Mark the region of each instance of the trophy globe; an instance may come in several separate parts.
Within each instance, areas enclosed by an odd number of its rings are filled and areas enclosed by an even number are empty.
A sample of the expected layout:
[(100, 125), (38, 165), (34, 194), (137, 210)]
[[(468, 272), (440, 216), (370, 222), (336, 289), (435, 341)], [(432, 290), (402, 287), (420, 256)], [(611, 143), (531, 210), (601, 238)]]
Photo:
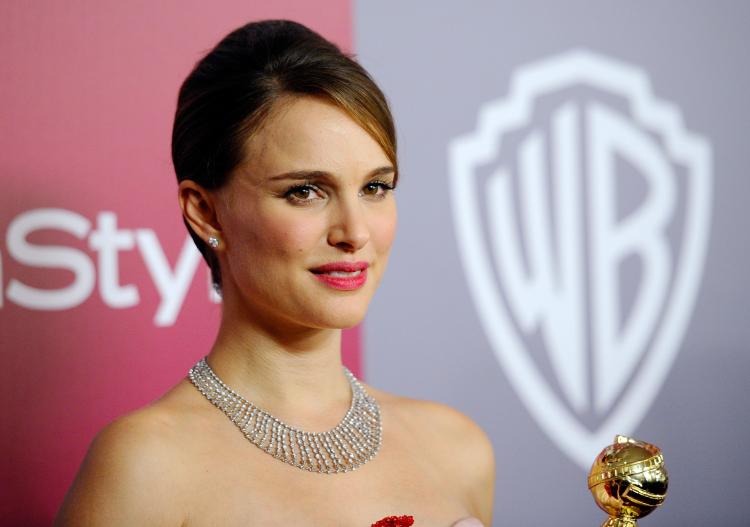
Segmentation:
[(627, 437), (618, 435), (613, 443), (602, 450), (593, 463), (588, 478), (588, 486), (598, 506), (608, 514), (609, 518), (603, 523), (601, 527), (636, 527), (636, 520), (648, 514), (663, 503), (667, 493), (668, 476), (660, 449), (654, 445)]

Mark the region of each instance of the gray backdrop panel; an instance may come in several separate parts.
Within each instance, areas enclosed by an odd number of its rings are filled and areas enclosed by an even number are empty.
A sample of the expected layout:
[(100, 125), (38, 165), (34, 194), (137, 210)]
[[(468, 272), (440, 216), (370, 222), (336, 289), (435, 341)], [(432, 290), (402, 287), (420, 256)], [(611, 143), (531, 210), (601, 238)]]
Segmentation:
[[(392, 102), (400, 138), (401, 179), (397, 194), (401, 222), (389, 269), (368, 315), (365, 328), (366, 376), (373, 385), (405, 395), (442, 401), (461, 410), (479, 422), (492, 438), (498, 458), (494, 525), (599, 525), (604, 516), (594, 505), (586, 487), (586, 471), (564, 454), (530, 415), (494, 355), (468, 288), (453, 224), (447, 148), (452, 140), (475, 130), (480, 106), (509, 94), (512, 73), (517, 67), (575, 48), (585, 48), (636, 66), (648, 73), (655, 96), (679, 106), (687, 129), (705, 138), (713, 148), (713, 197), (709, 239), (702, 279), (678, 355), (656, 397), (633, 434), (663, 447), (672, 482), (665, 506), (643, 522), (647, 525), (749, 525), (744, 503), (750, 460), (745, 451), (749, 434), (747, 393), (750, 358), (747, 352), (748, 329), (750, 241), (748, 230), (750, 182), (746, 174), (750, 153), (746, 135), (750, 114), (750, 77), (747, 57), (750, 5), (746, 2), (457, 2), (356, 1), (356, 49), (360, 59), (375, 76)], [(637, 272), (630, 284), (638, 287)]]

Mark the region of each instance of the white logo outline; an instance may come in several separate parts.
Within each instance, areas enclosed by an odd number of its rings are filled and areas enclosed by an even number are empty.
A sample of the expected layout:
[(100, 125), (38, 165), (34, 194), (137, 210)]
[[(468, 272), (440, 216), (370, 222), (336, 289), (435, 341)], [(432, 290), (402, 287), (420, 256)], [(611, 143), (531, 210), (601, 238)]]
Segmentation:
[[(578, 465), (586, 470), (594, 456), (616, 434), (631, 434), (649, 409), (677, 355), (694, 305), (702, 274), (709, 233), (712, 197), (711, 150), (708, 141), (685, 130), (680, 111), (675, 105), (655, 98), (647, 75), (640, 69), (584, 49), (578, 49), (520, 67), (512, 76), (510, 96), (484, 104), (479, 112), (477, 129), (473, 132), (455, 139), (449, 145), (449, 175), (453, 205), (452, 211), (461, 260), (481, 324), (496, 356), (518, 396), (543, 431)], [(558, 399), (527, 354), (496, 289), (487, 285), (495, 282), (490, 256), (482, 239), (482, 229), (473, 170), (497, 157), (503, 133), (526, 125), (532, 116), (535, 98), (573, 85), (587, 85), (625, 97), (630, 102), (633, 120), (641, 127), (661, 133), (666, 152), (687, 167), (688, 189), (685, 199), (685, 225), (679, 254), (675, 255), (674, 283), (660, 326), (655, 329), (651, 350), (619, 402), (594, 433), (586, 429)]]

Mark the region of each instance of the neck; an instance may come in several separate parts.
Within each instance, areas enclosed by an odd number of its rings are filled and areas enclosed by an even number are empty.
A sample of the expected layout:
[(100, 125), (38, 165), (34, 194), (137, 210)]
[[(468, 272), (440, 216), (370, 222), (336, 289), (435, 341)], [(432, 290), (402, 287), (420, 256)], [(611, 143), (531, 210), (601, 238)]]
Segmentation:
[(256, 316), (232, 316), (233, 311), (224, 306), (222, 321), (217, 339), (208, 357), (208, 363), (218, 376), (232, 389), (255, 404), (287, 423), (311, 431), (323, 431), (336, 425), (346, 412), (351, 401), (351, 389), (342, 369), (341, 354), (341, 330), (291, 327), (287, 324), (271, 323)]

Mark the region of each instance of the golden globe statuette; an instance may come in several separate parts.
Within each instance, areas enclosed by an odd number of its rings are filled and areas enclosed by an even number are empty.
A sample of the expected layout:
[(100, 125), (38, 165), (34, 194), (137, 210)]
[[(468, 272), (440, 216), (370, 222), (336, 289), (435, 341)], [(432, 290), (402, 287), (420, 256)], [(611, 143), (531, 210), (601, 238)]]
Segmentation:
[(668, 476), (660, 449), (654, 445), (624, 436), (618, 435), (613, 443), (602, 450), (593, 463), (588, 478), (588, 486), (598, 506), (610, 516), (601, 527), (636, 527), (636, 520), (648, 514), (663, 503), (667, 493)]

